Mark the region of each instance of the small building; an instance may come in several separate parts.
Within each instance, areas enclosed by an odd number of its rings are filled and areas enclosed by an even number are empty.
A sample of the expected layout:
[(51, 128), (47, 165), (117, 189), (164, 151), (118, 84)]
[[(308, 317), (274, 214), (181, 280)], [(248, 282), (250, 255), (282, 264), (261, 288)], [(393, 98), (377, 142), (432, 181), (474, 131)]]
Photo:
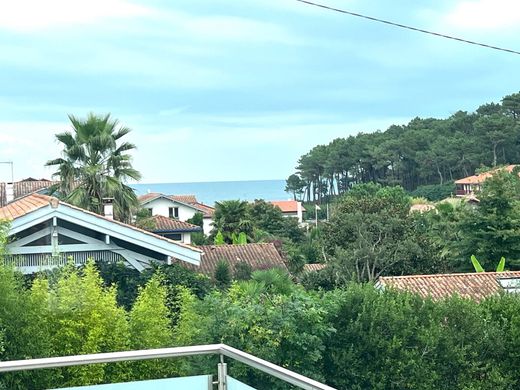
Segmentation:
[(303, 206), (302, 202), (293, 200), (289, 200), (285, 201), (271, 201), (270, 203), (279, 208), (282, 212), (284, 216), (289, 217), (293, 217), (297, 218), (300, 225), (303, 221), (303, 213), (306, 211)]
[(12, 264), (24, 273), (33, 273), (41, 270), (50, 269), (66, 264), (71, 258), (77, 266), (85, 264), (88, 259), (109, 262), (123, 262), (129, 266), (141, 271), (150, 265), (152, 261), (170, 263), (175, 260), (199, 266), (202, 250), (112, 219), (110, 211), (112, 205), (106, 205), (106, 216), (99, 215), (61, 201), (56, 198), (40, 194), (31, 194), (8, 204), (0, 209), (0, 220), (8, 220), (10, 225), (7, 249), (7, 262)]
[(203, 252), (199, 267), (183, 262), (182, 265), (188, 268), (203, 274), (213, 279), (218, 262), (222, 260), (228, 262), (232, 275), (234, 274), (238, 263), (245, 263), (249, 265), (252, 270), (263, 270), (275, 268), (281, 269), (287, 271), (287, 267), (283, 258), (273, 243), (247, 243), (249, 244), (219, 245), (206, 245), (198, 246)]
[(172, 240), (187, 244), (191, 244), (191, 234), (195, 232), (202, 232), (202, 228), (196, 225), (166, 217), (161, 215), (154, 215), (150, 219), (152, 226), (149, 230), (154, 233)]
[(148, 209), (151, 216), (159, 215), (170, 218), (176, 219), (184, 222), (193, 217), (198, 212), (203, 213), (203, 230), (205, 235), (209, 235), (211, 231), (214, 208), (198, 202), (194, 195), (167, 195), (159, 193), (149, 193), (139, 197), (139, 200), (142, 207)]
[(504, 170), (512, 174), (513, 169), (518, 165), (509, 165), (502, 168), (498, 168), (487, 172), (476, 175), (474, 175), (464, 178), (455, 181), (456, 189), (456, 196), (462, 197), (473, 196), (482, 189), (482, 185), (485, 180), (493, 176), (497, 171)]
[(424, 298), (430, 297), (435, 300), (443, 299), (455, 294), (463, 298), (467, 298), (479, 301), (487, 297), (498, 294), (502, 292), (511, 292), (516, 293), (520, 292), (520, 271), (510, 271), (506, 272), (490, 272), (468, 273), (439, 274), (425, 275), (391, 276), (380, 276), (375, 287), (382, 289), (390, 288), (415, 293)]

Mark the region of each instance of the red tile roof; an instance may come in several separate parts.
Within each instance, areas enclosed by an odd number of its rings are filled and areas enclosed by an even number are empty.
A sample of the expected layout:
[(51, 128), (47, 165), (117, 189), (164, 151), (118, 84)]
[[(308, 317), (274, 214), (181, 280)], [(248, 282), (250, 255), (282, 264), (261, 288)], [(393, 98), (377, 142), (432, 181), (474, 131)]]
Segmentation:
[(261, 270), (273, 268), (279, 268), (288, 270), (284, 260), (276, 248), (273, 243), (250, 243), (239, 245), (205, 245), (197, 247), (203, 251), (201, 258), (200, 266), (197, 266), (183, 262), (181, 264), (193, 270), (197, 271), (210, 277), (214, 276), (215, 270), (217, 265), (220, 260), (224, 260), (229, 263), (231, 272), (233, 275), (237, 263), (244, 262), (250, 265), (253, 270)]
[(395, 277), (380, 277), (376, 285), (386, 288), (393, 288), (416, 293), (425, 298), (430, 297), (434, 299), (441, 299), (456, 294), (464, 298), (470, 298), (478, 301), (486, 297), (497, 294), (503, 290), (497, 280), (501, 278), (520, 277), (520, 271), (513, 271), (500, 273), (492, 272), (443, 274), (425, 275), (393, 276)]
[(197, 208), (202, 212), (204, 217), (209, 218), (211, 218), (213, 215), (215, 210), (213, 207), (197, 202), (195, 203), (194, 203), (191, 205)]
[[(44, 179), (38, 180), (31, 178), (27, 178), (27, 179), (13, 183), (13, 195), (15, 200), (29, 194), (49, 187), (60, 182), (56, 181), (52, 181)], [(0, 207), (7, 205), (6, 183), (0, 183)]]
[(495, 173), (500, 170), (505, 170), (510, 173), (514, 170), (513, 169), (518, 165), (508, 165), (508, 166), (501, 168), (496, 169), (477, 175), (475, 175), (460, 179), (455, 181), (455, 184), (481, 184), (487, 179), (491, 177)]
[(198, 202), (195, 196), (196, 195), (169, 195), (168, 197), (174, 200), (184, 203), (193, 204)]
[(57, 199), (58, 198), (40, 194), (31, 194), (25, 197), (8, 204), (7, 206), (0, 208), (0, 219), (5, 219), (12, 220), (23, 216), (39, 209), (53, 204), (57, 207), (61, 204), (82, 212), (108, 221), (156, 238), (187, 248), (194, 251), (201, 252), (203, 251), (196, 247), (166, 238), (162, 236), (119, 221), (114, 220), (98, 214), (64, 202)]
[(325, 268), (326, 266), (326, 264), (320, 263), (314, 263), (312, 264), (305, 264), (304, 267), (303, 271), (306, 272), (314, 272), (319, 271)]
[(200, 231), (203, 229), (196, 225), (166, 217), (161, 215), (156, 215), (150, 218), (153, 220), (156, 228), (150, 230), (155, 232), (164, 231)]
[[(301, 203), (300, 202), (292, 200), (288, 200), (286, 201), (271, 201), (270, 203), (279, 208), (285, 213), (296, 213), (298, 210), (298, 203)], [(302, 205), (302, 211), (306, 211), (303, 207)]]
[(139, 196), (138, 199), (140, 203), (144, 203), (161, 196), (163, 195), (160, 193), (156, 193), (152, 192), (150, 193), (149, 193)]
[(8, 204), (0, 209), (0, 219), (13, 220), (27, 214), (40, 208), (45, 207), (49, 205), (51, 199), (56, 199), (44, 195), (36, 194), (32, 194), (17, 200)]

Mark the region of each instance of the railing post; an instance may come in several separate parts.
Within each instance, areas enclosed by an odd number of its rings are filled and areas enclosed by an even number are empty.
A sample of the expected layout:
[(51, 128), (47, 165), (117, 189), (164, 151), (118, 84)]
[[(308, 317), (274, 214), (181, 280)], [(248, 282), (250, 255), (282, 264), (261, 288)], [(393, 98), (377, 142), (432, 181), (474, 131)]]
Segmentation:
[(220, 362), (218, 365), (218, 390), (227, 390), (227, 365), (228, 364), (224, 363), (224, 359), (223, 355), (220, 355)]

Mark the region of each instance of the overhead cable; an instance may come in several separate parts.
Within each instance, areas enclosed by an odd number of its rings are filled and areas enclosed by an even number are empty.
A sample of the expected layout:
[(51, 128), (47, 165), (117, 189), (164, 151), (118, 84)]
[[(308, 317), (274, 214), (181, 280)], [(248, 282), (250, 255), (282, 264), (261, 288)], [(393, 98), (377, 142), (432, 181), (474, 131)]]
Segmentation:
[(362, 18), (396, 27), (402, 28), (447, 39), (458, 41), (463, 43), (475, 45), (491, 49), (510, 53), (520, 55), (520, 51), (518, 51), (478, 42), (465, 39), (436, 32), (410, 26), (370, 16), (332, 7), (306, 0), (296, 0), (298, 2), (340, 13)]

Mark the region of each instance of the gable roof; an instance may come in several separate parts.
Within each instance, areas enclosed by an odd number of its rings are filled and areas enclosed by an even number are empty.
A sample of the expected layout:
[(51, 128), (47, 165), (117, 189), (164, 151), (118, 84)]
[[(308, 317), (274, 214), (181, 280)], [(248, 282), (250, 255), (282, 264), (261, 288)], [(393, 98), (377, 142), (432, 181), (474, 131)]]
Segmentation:
[(497, 294), (504, 291), (497, 280), (504, 278), (520, 277), (520, 271), (510, 271), (508, 272), (455, 273), (451, 274), (417, 275), (401, 276), (383, 276), (378, 279), (376, 286), (384, 288), (392, 288), (400, 290), (404, 290), (418, 294), (423, 298), (430, 297), (433, 299), (440, 299), (448, 297), (457, 293), (460, 297), (473, 299), (479, 301), (486, 297)]
[(279, 268), (288, 270), (284, 260), (273, 243), (248, 243), (250, 244), (232, 245), (205, 245), (197, 247), (203, 250), (203, 254), (200, 262), (200, 266), (194, 266), (190, 264), (183, 264), (191, 269), (204, 274), (210, 277), (214, 276), (215, 270), (219, 261), (222, 260), (228, 261), (232, 275), (235, 271), (238, 262), (244, 262), (250, 265), (253, 270), (261, 270), (273, 268)]
[(190, 223), (177, 220), (160, 215), (156, 215), (150, 218), (150, 219), (154, 221), (155, 227), (150, 231), (157, 232), (191, 232), (202, 231), (201, 227)]
[(32, 194), (15, 201), (0, 209), (0, 219), (6, 219), (11, 221), (11, 234), (17, 233), (54, 216), (73, 222), (86, 224), (89, 229), (96, 230), (115, 237), (119, 238), (148, 249), (192, 263), (198, 264), (202, 251), (195, 247), (175, 241), (142, 229), (103, 216), (72, 205), (50, 196), (38, 194)]
[[(283, 213), (297, 213), (298, 211), (298, 204), (302, 202), (300, 202), (293, 200), (289, 200), (285, 201), (271, 201), (270, 203), (279, 208), (280, 208)], [(302, 212), (306, 211), (302, 204)]]
[[(15, 200), (29, 194), (48, 188), (53, 185), (59, 183), (58, 181), (52, 181), (44, 179), (37, 180), (32, 178), (28, 178), (21, 181), (15, 182), (13, 184), (13, 196)], [(2, 182), (0, 185), (0, 207), (6, 206), (7, 202), (7, 193), (6, 188), (8, 183)]]
[(498, 171), (504, 170), (510, 173), (512, 173), (513, 169), (518, 165), (508, 165), (508, 166), (500, 168), (494, 169), (490, 171), (476, 175), (474, 175), (464, 178), (455, 181), (455, 184), (481, 184), (487, 179), (491, 177)]
[(196, 210), (202, 212), (204, 217), (208, 218), (212, 217), (214, 211), (213, 207), (203, 204), (197, 201), (195, 195), (167, 195), (160, 193), (149, 193), (138, 197), (139, 202), (143, 206), (148, 203), (154, 200), (161, 198), (173, 201), (179, 203)]

